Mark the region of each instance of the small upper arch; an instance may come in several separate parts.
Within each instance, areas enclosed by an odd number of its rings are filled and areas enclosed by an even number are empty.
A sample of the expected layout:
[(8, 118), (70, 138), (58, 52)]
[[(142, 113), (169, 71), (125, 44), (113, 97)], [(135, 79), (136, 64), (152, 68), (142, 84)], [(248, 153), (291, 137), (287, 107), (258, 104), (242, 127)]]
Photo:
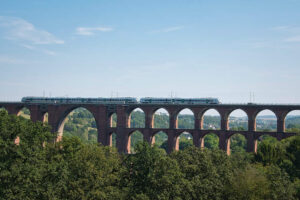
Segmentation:
[(273, 111), (269, 109), (264, 109), (259, 111), (258, 111), (255, 116), (256, 130), (259, 131), (276, 131), (277, 129), (277, 117), (274, 111)]
[(191, 109), (187, 108), (182, 108), (178, 113), (176, 117), (177, 123), (176, 128), (181, 129), (194, 129), (195, 125), (195, 115), (193, 111)]
[(129, 113), (127, 126), (130, 128), (145, 128), (145, 114), (144, 110), (138, 107), (136, 108), (135, 108)]
[(168, 110), (167, 110), (164, 108), (158, 108), (154, 110), (151, 120), (151, 125), (153, 128), (160, 129), (166, 129), (170, 127), (170, 116)]
[(112, 112), (111, 114), (110, 112), (109, 119), (109, 127), (113, 128), (116, 127), (117, 127), (117, 113), (116, 112)]
[(201, 123), (201, 129), (208, 130), (220, 130), (221, 126), (221, 117), (220, 113), (217, 109), (213, 108), (205, 110), (202, 114)]
[(284, 121), (285, 127), (284, 127), (286, 132), (294, 132), (300, 129), (300, 122), (299, 124), (300, 118), (300, 110), (293, 110), (289, 112), (288, 112), (284, 119)]
[(228, 126), (230, 130), (241, 130), (239, 131), (246, 130), (244, 131), (248, 130), (248, 120), (249, 118), (247, 113), (242, 109), (235, 109), (231, 111), (228, 116)]

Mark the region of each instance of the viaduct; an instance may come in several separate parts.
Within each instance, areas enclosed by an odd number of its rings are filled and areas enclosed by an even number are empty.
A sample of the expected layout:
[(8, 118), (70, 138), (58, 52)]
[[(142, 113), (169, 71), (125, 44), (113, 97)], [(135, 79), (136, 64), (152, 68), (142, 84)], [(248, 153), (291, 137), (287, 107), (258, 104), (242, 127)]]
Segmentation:
[[(285, 131), (285, 119), (288, 113), (295, 110), (300, 110), (300, 105), (239, 104), (225, 104), (193, 105), (176, 105), (172, 104), (168, 105), (164, 104), (125, 104), (119, 105), (107, 104), (108, 105), (97, 104), (39, 104), (15, 102), (0, 102), (0, 107), (5, 108), (9, 114), (19, 115), (21, 109), (25, 107), (30, 110), (32, 121), (44, 121), (46, 112), (48, 115), (48, 123), (52, 128), (52, 132), (57, 134), (57, 140), (60, 140), (63, 134), (64, 124), (69, 113), (75, 109), (81, 107), (86, 109), (92, 113), (96, 122), (98, 133), (98, 142), (106, 146), (112, 146), (112, 133), (116, 133), (116, 146), (119, 152), (126, 153), (130, 153), (130, 135), (135, 131), (140, 131), (143, 135), (144, 140), (151, 144), (155, 143), (155, 134), (161, 131), (167, 134), (168, 138), (167, 152), (169, 153), (179, 149), (179, 137), (181, 133), (186, 132), (190, 133), (193, 137), (193, 142), (196, 147), (204, 147), (204, 138), (206, 134), (213, 133), (219, 137), (219, 148), (230, 154), (230, 137), (238, 133), (243, 135), (247, 140), (247, 152), (256, 152), (257, 148), (257, 141), (261, 135), (270, 135), (280, 140), (297, 134)], [(256, 131), (256, 117), (260, 111), (267, 110), (273, 111), (277, 118), (277, 131), (269, 132)], [(244, 131), (234, 131), (229, 129), (229, 117), (230, 113), (238, 109), (244, 110), (248, 117), (248, 130)], [(220, 130), (207, 130), (203, 129), (203, 117), (205, 112), (210, 109), (214, 109), (219, 112), (221, 119), (221, 126)], [(193, 129), (179, 129), (177, 117), (180, 111), (187, 108), (193, 112), (195, 121)], [(169, 114), (169, 129), (160, 129), (154, 128), (154, 112), (163, 107)], [(144, 128), (134, 128), (130, 127), (130, 113), (137, 108), (143, 110), (145, 114), (145, 124)], [(116, 127), (112, 127), (112, 116), (115, 112), (117, 116), (117, 123)]]

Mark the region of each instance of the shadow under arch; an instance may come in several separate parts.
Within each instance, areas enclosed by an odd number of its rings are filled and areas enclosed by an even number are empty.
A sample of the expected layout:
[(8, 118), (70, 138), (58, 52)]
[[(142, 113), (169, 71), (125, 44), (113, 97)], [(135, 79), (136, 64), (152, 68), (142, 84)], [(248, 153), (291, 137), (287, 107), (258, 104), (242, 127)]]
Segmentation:
[(277, 131), (277, 117), (274, 111), (273, 111), (269, 109), (262, 109), (264, 110), (260, 110), (257, 114), (256, 112), (255, 119), (255, 125), (256, 123), (255, 130), (258, 131), (262, 131), (266, 132)]
[(116, 148), (117, 146), (117, 134), (115, 132), (111, 132), (109, 135), (109, 146), (112, 147)]
[(247, 131), (248, 129), (248, 120), (249, 118), (247, 113), (242, 109), (235, 109), (230, 112), (228, 116), (228, 129), (230, 130), (243, 131)]
[(29, 108), (28, 108), (25, 106), (23, 107), (18, 111), (17, 116), (20, 116), (26, 119), (31, 119), (31, 114)]
[(82, 106), (78, 106), (80, 107), (73, 107), (66, 110), (60, 118), (56, 129), (58, 133), (56, 141), (58, 141), (62, 140), (62, 135), (63, 137), (64, 131), (67, 135), (65, 136), (76, 136), (80, 138), (85, 142), (97, 142), (98, 140), (98, 127), (95, 116), (94, 115), (89, 109)]
[(128, 122), (127, 124), (128, 128), (145, 128), (145, 114), (144, 110), (138, 107), (130, 111), (129, 115), (128, 116)]
[(227, 145), (227, 153), (228, 155), (236, 153), (241, 153), (246, 152), (247, 148), (247, 141), (246, 136), (240, 133), (234, 133), (228, 138)]
[(212, 109), (208, 109), (203, 112), (201, 122), (201, 129), (206, 130), (220, 130), (221, 128), (221, 116), (220, 112), (216, 109), (214, 108), (210, 108)]
[(130, 133), (129, 133), (128, 137), (127, 148), (127, 152), (130, 153), (135, 153), (135, 150), (134, 149), (136, 145), (140, 142), (143, 142), (143, 138), (144, 138), (142, 133), (138, 130), (135, 130)]
[(213, 149), (211, 150), (215, 149), (219, 149), (219, 138), (218, 134), (217, 134), (213, 132), (209, 133), (208, 133), (204, 135), (203, 140), (201, 144), (201, 147), (204, 148)]
[(170, 128), (170, 115), (167, 109), (166, 109), (162, 107), (160, 108), (155, 109), (151, 118), (152, 121), (151, 122), (153, 128), (156, 129), (166, 129)]
[(50, 113), (46, 112), (44, 114), (43, 112), (42, 119), (43, 124), (44, 123), (48, 123), (49, 121), (49, 114)]
[(118, 113), (114, 112), (110, 114), (109, 117), (109, 127), (113, 128), (117, 127), (117, 114)]
[(191, 133), (184, 131), (178, 135), (176, 139), (175, 151), (176, 150), (183, 150), (188, 147), (193, 146), (193, 137)]
[(195, 127), (195, 115), (193, 111), (189, 108), (183, 108), (177, 113), (176, 118), (177, 122), (176, 123), (176, 129), (194, 129)]
[(285, 123), (284, 132), (299, 132), (300, 134), (300, 110), (293, 110), (289, 112), (288, 112), (284, 119), (284, 125)]

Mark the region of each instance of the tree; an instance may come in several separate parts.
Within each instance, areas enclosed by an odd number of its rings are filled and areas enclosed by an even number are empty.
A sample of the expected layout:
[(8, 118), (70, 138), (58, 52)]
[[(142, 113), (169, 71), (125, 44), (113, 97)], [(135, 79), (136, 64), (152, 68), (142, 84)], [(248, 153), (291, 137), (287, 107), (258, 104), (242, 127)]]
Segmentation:
[(145, 142), (141, 142), (143, 143), (138, 143), (135, 147), (136, 154), (128, 156), (124, 161), (125, 170), (122, 176), (122, 186), (123, 190), (127, 191), (126, 199), (177, 199), (180, 193), (181, 179), (181, 174), (178, 165), (176, 161), (169, 158), (162, 150), (155, 146), (151, 147)]
[(174, 152), (171, 154), (171, 158), (177, 161), (181, 170), (181, 172), (184, 176), (182, 186), (181, 199), (221, 199), (225, 199), (225, 186), (229, 181), (232, 174), (230, 161), (227, 155), (223, 152), (219, 150), (212, 151), (210, 150), (202, 150), (193, 146), (182, 151)]

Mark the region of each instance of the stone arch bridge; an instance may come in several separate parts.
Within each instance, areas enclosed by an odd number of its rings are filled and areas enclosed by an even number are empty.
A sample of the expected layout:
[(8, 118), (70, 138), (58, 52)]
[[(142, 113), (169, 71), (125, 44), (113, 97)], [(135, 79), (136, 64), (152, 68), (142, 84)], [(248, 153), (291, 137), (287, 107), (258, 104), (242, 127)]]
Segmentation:
[[(260, 136), (265, 135), (273, 136), (279, 140), (295, 135), (296, 133), (285, 132), (285, 119), (288, 113), (295, 110), (300, 110), (300, 105), (291, 105), (235, 104), (198, 105), (167, 105), (163, 104), (159, 105), (139, 104), (117, 105), (85, 104), (35, 104), (16, 102), (0, 102), (0, 107), (5, 108), (9, 114), (17, 114), (25, 107), (30, 110), (32, 121), (44, 121), (45, 115), (48, 112), (48, 123), (52, 128), (52, 132), (58, 133), (58, 139), (61, 138), (66, 117), (71, 112), (75, 109), (81, 107), (86, 109), (92, 113), (96, 122), (98, 133), (98, 142), (106, 146), (112, 145), (112, 133), (116, 133), (117, 137), (116, 145), (119, 152), (126, 153), (130, 153), (130, 134), (137, 130), (143, 134), (144, 140), (152, 144), (156, 133), (162, 131), (166, 133), (168, 137), (168, 141), (167, 152), (169, 153), (179, 149), (179, 135), (184, 132), (190, 133), (193, 137), (193, 142), (196, 147), (204, 147), (204, 136), (212, 132), (216, 134), (219, 138), (219, 148), (224, 150), (230, 153), (230, 137), (238, 133), (244, 135), (247, 140), (247, 152), (256, 152), (257, 148), (257, 141)], [(256, 131), (256, 117), (259, 112), (264, 110), (268, 110), (273, 111), (277, 119), (277, 131), (269, 132)], [(238, 109), (243, 110), (248, 117), (248, 131), (234, 131), (229, 129), (229, 117), (230, 113)], [(203, 117), (205, 112), (210, 109), (214, 109), (219, 112), (221, 120), (221, 126), (220, 130), (203, 130)], [(194, 113), (194, 129), (179, 129), (177, 117), (180, 111), (187, 108)], [(163, 107), (169, 114), (169, 128), (165, 129), (160, 129), (154, 128), (154, 112)], [(130, 113), (137, 108), (140, 108), (145, 114), (145, 128), (130, 128)], [(117, 113), (117, 126), (111, 128), (112, 114)]]

